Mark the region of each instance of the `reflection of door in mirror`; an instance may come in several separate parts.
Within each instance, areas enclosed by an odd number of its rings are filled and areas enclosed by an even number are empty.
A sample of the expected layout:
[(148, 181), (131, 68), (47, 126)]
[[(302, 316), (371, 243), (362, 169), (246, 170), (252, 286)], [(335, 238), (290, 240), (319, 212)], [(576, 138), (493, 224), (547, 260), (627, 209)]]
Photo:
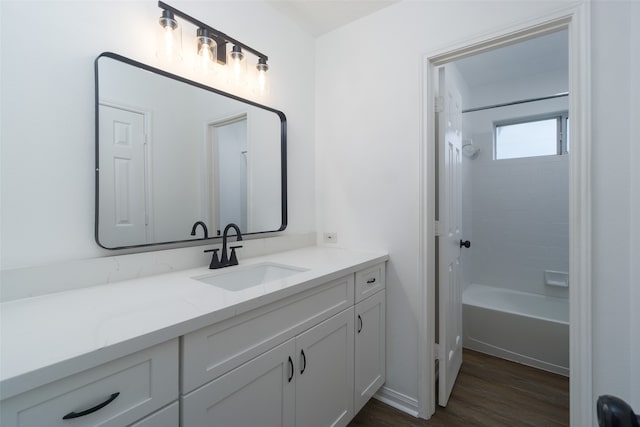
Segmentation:
[(247, 114), (243, 114), (233, 118), (213, 122), (209, 124), (209, 139), (211, 146), (209, 164), (211, 168), (209, 175), (210, 181), (209, 191), (211, 224), (215, 225), (216, 235), (220, 235), (222, 229), (229, 223), (234, 223), (238, 225), (242, 233), (246, 233), (248, 229), (247, 207), (248, 201), (247, 175), (248, 171)]
[(132, 245), (150, 241), (150, 231), (148, 225), (148, 190), (146, 176), (146, 170), (148, 161), (146, 147), (145, 113), (114, 105), (99, 104), (100, 132), (99, 139), (104, 142), (100, 163), (100, 211), (99, 211), (101, 234), (113, 240), (104, 244), (123, 245)]

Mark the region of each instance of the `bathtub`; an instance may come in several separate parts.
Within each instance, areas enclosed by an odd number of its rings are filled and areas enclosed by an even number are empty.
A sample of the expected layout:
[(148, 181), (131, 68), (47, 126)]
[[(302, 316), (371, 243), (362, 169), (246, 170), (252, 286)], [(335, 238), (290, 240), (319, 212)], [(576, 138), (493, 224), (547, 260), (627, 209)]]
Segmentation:
[(463, 291), (463, 347), (567, 376), (569, 375), (569, 305), (567, 299), (550, 297), (476, 284), (471, 284)]

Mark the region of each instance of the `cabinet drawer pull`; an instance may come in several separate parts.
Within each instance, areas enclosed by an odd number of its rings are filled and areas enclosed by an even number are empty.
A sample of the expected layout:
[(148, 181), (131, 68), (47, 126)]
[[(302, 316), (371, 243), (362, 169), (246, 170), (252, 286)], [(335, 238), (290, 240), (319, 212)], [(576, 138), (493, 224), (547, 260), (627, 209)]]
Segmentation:
[(374, 278), (370, 278), (372, 279), (369, 279), (365, 282), (368, 284), (370, 284), (375, 283), (376, 279)]
[(306, 356), (303, 349), (302, 351), (301, 349), (301, 355), (303, 359), (303, 364), (300, 373), (302, 375), (306, 369)]
[(290, 371), (291, 373), (289, 377), (288, 378), (288, 382), (291, 382), (293, 378), (294, 374), (294, 367), (293, 362), (291, 356), (288, 357), (288, 362), (290, 366)]
[(77, 418), (88, 415), (97, 411), (103, 408), (108, 405), (118, 397), (120, 393), (118, 392), (112, 394), (106, 401), (86, 410), (79, 412), (70, 412), (61, 419), (65, 420)]
[(358, 329), (357, 333), (360, 333), (361, 332), (363, 327), (363, 323), (362, 319), (360, 315), (358, 315), (359, 326)]

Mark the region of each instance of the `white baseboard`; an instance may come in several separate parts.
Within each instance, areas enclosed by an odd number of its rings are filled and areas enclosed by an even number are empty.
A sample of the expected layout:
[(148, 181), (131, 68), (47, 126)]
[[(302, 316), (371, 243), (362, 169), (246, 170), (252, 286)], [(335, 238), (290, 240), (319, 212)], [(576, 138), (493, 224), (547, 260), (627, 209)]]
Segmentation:
[(418, 410), (418, 404), (417, 399), (408, 396), (391, 389), (383, 385), (373, 397), (378, 400), (412, 416), (418, 418), (419, 411)]

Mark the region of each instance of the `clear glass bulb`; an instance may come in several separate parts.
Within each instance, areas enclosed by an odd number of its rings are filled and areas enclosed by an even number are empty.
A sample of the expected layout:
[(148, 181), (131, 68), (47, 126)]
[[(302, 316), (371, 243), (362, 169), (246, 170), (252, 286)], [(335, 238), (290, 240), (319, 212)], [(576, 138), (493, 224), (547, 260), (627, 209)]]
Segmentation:
[(264, 94), (266, 91), (266, 79), (267, 81), (266, 71), (262, 70), (258, 72), (258, 86), (260, 94)]
[(164, 28), (164, 35), (165, 57), (170, 58), (173, 56), (174, 42), (174, 33), (173, 35), (174, 29), (168, 26)]
[(237, 59), (234, 59), (232, 64), (234, 79), (239, 80), (242, 74), (242, 65), (241, 60)]
[(205, 71), (209, 69), (209, 65), (213, 60), (213, 58), (210, 47), (207, 45), (203, 44), (200, 49), (198, 53), (201, 63), (201, 68)]

